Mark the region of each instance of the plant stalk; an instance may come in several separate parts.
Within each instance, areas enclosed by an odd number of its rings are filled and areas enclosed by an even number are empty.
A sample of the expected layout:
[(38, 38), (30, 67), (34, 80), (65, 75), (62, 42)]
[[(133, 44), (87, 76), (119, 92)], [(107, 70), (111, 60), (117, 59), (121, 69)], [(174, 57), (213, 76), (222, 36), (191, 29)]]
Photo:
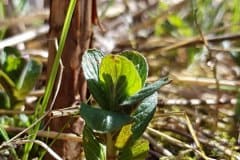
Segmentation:
[(113, 134), (111, 133), (107, 133), (106, 138), (106, 142), (107, 156), (107, 160), (117, 160), (117, 151), (114, 145), (115, 144), (113, 138)]

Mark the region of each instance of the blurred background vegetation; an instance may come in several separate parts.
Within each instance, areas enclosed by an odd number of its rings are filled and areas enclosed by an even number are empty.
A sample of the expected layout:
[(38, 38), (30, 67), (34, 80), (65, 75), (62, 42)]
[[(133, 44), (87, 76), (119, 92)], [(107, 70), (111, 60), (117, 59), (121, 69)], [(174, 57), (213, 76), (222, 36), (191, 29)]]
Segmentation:
[[(207, 156), (216, 159), (240, 159), (240, 127), (239, 123), (240, 117), (240, 96), (239, 92), (240, 80), (240, 0), (234, 0), (109, 0), (97, 0), (100, 24), (94, 27), (93, 46), (106, 52), (118, 52), (129, 49), (135, 49), (146, 56), (150, 66), (149, 82), (164, 76), (168, 76), (173, 80), (171, 84), (162, 88), (159, 92), (159, 107), (150, 126), (160, 132), (180, 140), (181, 144), (172, 141), (165, 137), (146, 132), (145, 137), (151, 142), (151, 148), (148, 159), (200, 159), (199, 155), (194, 151), (194, 143), (193, 138), (189, 131), (187, 119), (177, 113), (183, 112), (188, 115), (203, 149)], [(23, 128), (28, 127), (34, 119), (33, 113), (37, 99), (43, 94), (46, 80), (46, 65), (48, 53), (48, 41), (53, 41), (47, 38), (49, 9), (48, 1), (38, 0), (0, 0), (0, 47), (1, 51), (0, 58), (2, 64), (4, 53), (3, 48), (10, 45), (15, 47), (20, 51), (21, 56), (42, 64), (42, 72), (31, 92), (21, 98), (21, 104), (16, 107), (11, 106), (7, 107), (2, 104), (6, 90), (0, 80), (0, 93), (3, 93), (0, 109), (0, 118), (2, 141), (6, 140), (6, 131), (9, 136), (13, 136)], [(7, 159), (9, 152), (3, 149), (0, 153), (0, 159)], [(31, 156), (38, 156), (38, 149), (36, 145)], [(16, 148), (19, 155), (24, 151), (21, 146)], [(4, 67), (0, 66), (0, 71), (4, 73)], [(46, 136), (38, 138), (44, 140)], [(185, 143), (193, 147), (186, 147)]]

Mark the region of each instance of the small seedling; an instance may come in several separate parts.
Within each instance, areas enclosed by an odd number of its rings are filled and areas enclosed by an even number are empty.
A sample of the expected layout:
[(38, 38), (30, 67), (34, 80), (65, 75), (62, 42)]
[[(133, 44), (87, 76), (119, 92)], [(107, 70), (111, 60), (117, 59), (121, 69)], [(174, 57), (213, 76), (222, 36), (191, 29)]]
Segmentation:
[(87, 50), (83, 57), (82, 62), (82, 66), (85, 78), (87, 81), (89, 90), (93, 97), (97, 103), (96, 105), (91, 105), (82, 103), (80, 109), (80, 115), (85, 119), (86, 125), (83, 132), (83, 143), (86, 159), (91, 160), (105, 160), (103, 159), (113, 160), (117, 159), (122, 160), (144, 159), (149, 149), (147, 140), (140, 138), (152, 118), (156, 108), (157, 102), (157, 90), (161, 87), (169, 82), (167, 78), (161, 79), (151, 84), (146, 84), (146, 79), (148, 75), (148, 65), (145, 58), (139, 53), (135, 51), (126, 51), (119, 54), (105, 54), (100, 51), (95, 49)]
[(11, 47), (7, 47), (1, 52), (0, 53), (0, 108), (11, 109), (15, 108), (20, 105), (23, 104), (26, 97), (33, 88), (40, 74), (42, 69), (42, 65), (36, 61), (30, 58), (23, 57), (20, 52), (16, 49)]

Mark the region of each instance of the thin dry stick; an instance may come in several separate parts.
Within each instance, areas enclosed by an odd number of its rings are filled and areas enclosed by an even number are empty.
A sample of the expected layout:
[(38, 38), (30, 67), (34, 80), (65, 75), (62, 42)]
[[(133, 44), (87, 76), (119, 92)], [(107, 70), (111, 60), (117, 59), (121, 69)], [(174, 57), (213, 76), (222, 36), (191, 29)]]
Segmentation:
[(199, 154), (203, 159), (208, 160), (216, 160), (208, 157), (200, 151), (190, 145), (183, 142), (175, 138), (161, 132), (152, 128), (148, 127), (147, 126), (147, 131), (151, 134), (156, 135), (154, 136), (159, 136), (164, 138), (170, 142), (179, 146), (187, 148), (192, 150)]
[[(195, 44), (202, 43), (200, 44), (204, 43), (201, 37), (200, 36), (196, 36), (196, 37), (189, 38), (184, 40), (185, 39), (179, 40), (177, 40), (177, 42), (171, 45), (167, 46), (163, 48), (162, 47), (162, 46), (157, 47), (156, 45), (155, 49), (160, 48), (162, 49), (159, 49), (163, 52), (169, 51), (175, 49), (188, 46)], [(230, 34), (218, 36), (212, 37), (205, 37), (206, 41), (211, 42), (220, 42), (226, 40), (235, 40), (240, 38), (240, 33), (236, 33), (238, 34)]]
[(33, 111), (28, 111), (14, 110), (0, 109), (0, 115), (11, 115), (26, 114), (32, 114), (35, 112)]
[[(75, 101), (77, 102), (75, 102), (69, 107), (59, 109), (55, 110), (52, 110), (48, 112), (48, 116), (52, 118), (62, 117), (67, 116), (73, 116), (78, 114), (79, 112), (80, 106), (79, 102)], [(26, 111), (16, 110), (12, 110), (0, 109), (0, 115), (9, 115), (26, 114), (32, 114), (35, 112), (33, 111)]]
[[(62, 80), (62, 77), (64, 68), (61, 58), (59, 64), (60, 64), (59, 75), (59, 76), (57, 80), (57, 85), (55, 93), (53, 97), (53, 99), (50, 105), (49, 110), (51, 111), (54, 105), (56, 99), (59, 92)], [(56, 37), (54, 40), (55, 45), (55, 49), (58, 50), (58, 43)]]
[[(189, 83), (201, 85), (216, 85), (216, 80), (212, 78), (198, 77), (182, 76), (178, 74), (174, 73), (173, 73), (170, 75), (174, 78), (174, 82), (179, 82), (177, 81), (182, 82)], [(228, 80), (219, 80), (218, 78), (219, 85), (224, 86), (236, 87), (240, 87), (240, 81)]]
[(184, 112), (173, 112), (175, 113), (170, 113), (172, 117), (173, 115), (176, 116), (182, 116), (186, 121), (186, 123), (191, 135), (192, 135), (192, 137), (195, 143), (198, 148), (202, 153), (202, 155), (204, 155), (206, 157), (204, 150), (203, 150), (201, 145), (197, 137), (197, 135), (194, 130), (190, 120), (189, 119), (186, 113)]
[(164, 155), (169, 156), (173, 156), (173, 155), (170, 151), (165, 148), (163, 148), (163, 146), (158, 143), (157, 142), (154, 138), (151, 137), (148, 133), (144, 132), (142, 136), (143, 136), (143, 138), (147, 139), (155, 148), (156, 150)]
[(29, 30), (14, 36), (3, 40), (1, 41), (0, 42), (0, 49), (3, 49), (4, 47), (17, 45), (17, 44), (28, 41), (29, 40), (31, 40), (37, 37), (38, 36), (43, 35), (47, 33), (49, 29), (49, 26), (47, 25), (43, 25), (43, 26)]
[(229, 156), (231, 158), (235, 158), (236, 160), (240, 160), (240, 153), (236, 151), (234, 151), (230, 148), (226, 147), (222, 145), (218, 142), (215, 140), (207, 140), (205, 137), (204, 139), (202, 138), (200, 139), (202, 143), (205, 143), (214, 148), (216, 148), (221, 151), (225, 154)]
[(45, 91), (46, 90), (42, 89), (40, 90), (36, 90), (29, 93), (29, 96), (33, 96), (40, 97), (44, 95)]
[[(228, 104), (234, 105), (237, 103), (237, 99), (235, 98), (228, 99), (224, 98), (220, 98), (218, 102), (217, 101), (216, 99), (164, 99), (166, 100), (159, 99), (158, 104), (158, 106), (170, 106), (174, 105), (189, 106), (204, 105), (208, 105), (223, 104), (221, 105)], [(51, 111), (48, 115), (52, 118), (56, 118), (66, 116), (73, 116), (78, 114), (79, 112), (79, 108), (81, 107), (78, 102), (74, 103), (69, 107), (56, 110)]]
[(204, 155), (206, 156), (204, 150), (203, 150), (201, 145), (197, 137), (197, 135), (194, 130), (190, 120), (186, 113), (184, 112), (183, 111), (183, 115), (186, 121), (186, 123), (191, 134), (195, 143), (198, 148), (203, 154)]
[[(209, 60), (212, 60), (213, 61), (213, 65), (212, 67), (213, 73), (215, 80), (216, 87), (217, 91), (217, 102), (219, 102), (220, 96), (220, 88), (219, 81), (217, 75), (217, 63), (218, 63), (216, 58), (213, 58), (212, 50), (211, 49), (201, 29), (199, 23), (198, 25), (197, 16), (197, 9), (194, 14), (194, 18), (195, 24), (197, 28), (204, 43), (204, 45), (207, 49), (208, 50)], [(217, 103), (215, 112), (214, 117), (215, 115), (215, 130), (217, 127), (218, 113), (218, 109), (219, 107)]]
[(57, 110), (55, 110), (50, 113), (50, 117), (53, 118), (55, 118), (67, 116), (73, 116), (79, 114), (80, 105), (75, 103), (72, 103), (74, 104), (70, 107)]
[[(50, 113), (46, 112), (45, 114), (40, 117), (33, 123), (27, 128), (26, 128), (10, 139), (7, 141), (3, 143), (5, 144), (11, 144), (11, 142), (15, 140), (21, 136), (23, 134), (33, 127), (42, 120)], [(3, 144), (1, 144), (0, 147), (1, 149), (3, 146)]]
[[(76, 134), (70, 133), (61, 133), (53, 131), (49, 131), (39, 130), (37, 134), (37, 136), (46, 138), (50, 138), (53, 139), (57, 137), (57, 139), (62, 140), (67, 140), (77, 142), (82, 142), (82, 137), (77, 136)], [(24, 130), (24, 128), (8, 127), (4, 127), (5, 130), (9, 132), (14, 132), (12, 133), (20, 132)]]
[(17, 141), (13, 141), (12, 143), (17, 145), (21, 145), (27, 143), (32, 143), (32, 142), (39, 145), (45, 149), (49, 154), (57, 160), (63, 160), (58, 154), (51, 149), (48, 145), (43, 142), (39, 140), (15, 140)]
[(160, 100), (159, 99), (158, 104), (161, 108), (161, 106), (170, 106), (174, 105), (185, 106), (191, 106), (208, 105), (217, 105), (215, 104), (223, 105), (228, 104), (235, 105), (237, 102), (237, 98), (225, 99), (227, 98), (220, 98), (218, 102), (216, 99), (181, 99), (183, 98), (179, 99), (179, 98), (177, 99), (170, 99)]
[[(200, 135), (199, 140), (200, 142), (212, 148), (215, 148), (222, 152), (226, 155), (232, 158), (232, 157), (238, 160), (240, 160), (240, 154), (238, 152), (234, 151), (229, 147), (226, 147), (220, 143), (215, 140), (208, 139), (207, 137), (201, 137)], [(173, 129), (172, 127), (167, 127), (167, 130), (173, 131), (174, 133), (178, 133), (184, 136), (191, 138), (191, 137), (192, 136), (187, 133), (183, 132), (178, 129), (174, 130)]]

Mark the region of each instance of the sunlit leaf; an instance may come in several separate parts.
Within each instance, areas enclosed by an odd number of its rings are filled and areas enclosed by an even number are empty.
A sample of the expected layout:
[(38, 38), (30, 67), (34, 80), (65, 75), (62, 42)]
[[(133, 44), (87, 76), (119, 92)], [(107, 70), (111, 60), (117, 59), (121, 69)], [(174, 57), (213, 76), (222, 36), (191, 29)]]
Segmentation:
[(142, 80), (142, 84), (145, 84), (146, 79), (148, 75), (148, 65), (145, 57), (138, 52), (136, 51), (125, 51), (121, 53), (121, 55), (127, 57), (135, 66), (135, 67), (137, 70)]
[(18, 57), (17, 57), (14, 55), (7, 55), (5, 63), (4, 63), (2, 68), (3, 72), (5, 72), (9, 77), (10, 78), (15, 82), (13, 83), (17, 83), (18, 80), (21, 75), (21, 72), (24, 67), (25, 63), (26, 65), (26, 60), (22, 58)]
[(116, 141), (115, 146), (120, 149), (121, 148), (123, 148), (127, 143), (132, 134), (132, 124), (128, 124), (128, 125), (123, 126), (120, 132), (117, 137)]
[(147, 140), (143, 139), (139, 139), (132, 147), (126, 148), (120, 152), (119, 160), (145, 160), (148, 154), (149, 148), (149, 142)]
[(142, 81), (133, 63), (125, 57), (117, 55), (108, 55), (103, 58), (100, 66), (99, 75), (100, 81), (104, 88), (104, 93), (108, 96), (107, 98), (109, 102), (108, 106), (106, 106), (110, 109), (114, 110), (117, 105), (127, 97), (132, 95), (134, 94), (142, 88)]

